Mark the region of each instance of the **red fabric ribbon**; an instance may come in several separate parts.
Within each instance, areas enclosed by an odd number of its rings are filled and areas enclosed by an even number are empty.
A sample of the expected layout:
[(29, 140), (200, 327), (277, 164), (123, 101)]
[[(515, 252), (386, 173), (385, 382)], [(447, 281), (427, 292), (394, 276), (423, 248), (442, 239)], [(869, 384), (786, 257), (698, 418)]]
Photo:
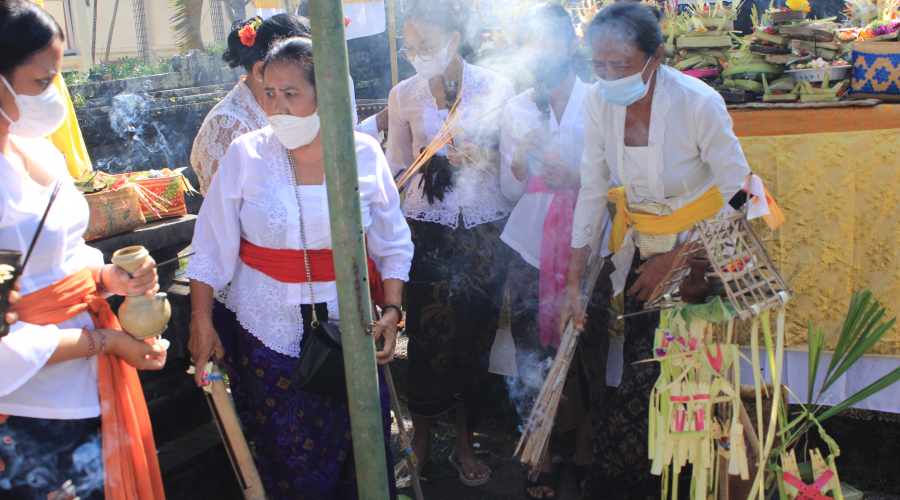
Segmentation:
[(578, 190), (569, 188), (550, 189), (541, 176), (529, 176), (526, 193), (546, 193), (554, 195), (544, 222), (542, 233), (539, 290), (541, 346), (551, 345), (557, 349), (560, 344), (560, 337), (558, 329), (560, 311), (571, 255), (571, 235)]
[[(239, 256), (246, 265), (282, 283), (304, 283), (308, 282), (304, 257), (304, 251), (289, 249), (274, 249), (258, 246), (242, 238), (239, 252)], [(312, 282), (330, 282), (336, 279), (333, 257), (333, 251), (328, 249), (306, 251), (309, 260), (310, 276)], [(385, 303), (384, 290), (381, 276), (373, 260), (367, 256), (367, 263), (369, 274), (369, 286), (372, 299), (382, 308)]]

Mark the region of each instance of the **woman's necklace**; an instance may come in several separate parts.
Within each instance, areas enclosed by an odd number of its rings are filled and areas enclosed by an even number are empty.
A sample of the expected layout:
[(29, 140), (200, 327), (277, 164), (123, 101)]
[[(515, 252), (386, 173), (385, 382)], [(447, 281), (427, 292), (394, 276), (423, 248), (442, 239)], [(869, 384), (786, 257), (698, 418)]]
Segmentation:
[[(299, 174), (297, 170), (295, 161), (290, 151), (288, 151), (287, 154), (289, 165), (291, 169), (292, 175), (294, 180), (295, 186), (300, 186), (299, 178)], [(317, 172), (313, 185), (319, 185), (319, 178), (324, 166), (324, 157)]]

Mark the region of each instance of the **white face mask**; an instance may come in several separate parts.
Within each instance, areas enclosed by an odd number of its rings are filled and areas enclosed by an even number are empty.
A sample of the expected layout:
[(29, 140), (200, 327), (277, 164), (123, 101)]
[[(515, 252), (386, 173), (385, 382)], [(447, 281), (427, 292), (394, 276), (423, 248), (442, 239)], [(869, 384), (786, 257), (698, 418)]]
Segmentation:
[(267, 119), (276, 136), (286, 148), (291, 150), (308, 145), (315, 139), (319, 132), (320, 128), (320, 122), (317, 110), (312, 115), (305, 117), (301, 117), (290, 115), (276, 115), (268, 116)]
[(417, 53), (412, 63), (418, 75), (427, 80), (443, 74), (449, 65), (451, 59), (448, 53), (449, 40), (447, 44), (439, 53), (433, 55), (432, 59), (428, 61), (423, 61)]
[(642, 78), (643, 73), (647, 68), (652, 57), (651, 57), (640, 72), (630, 76), (611, 81), (598, 78), (598, 83), (604, 100), (614, 105), (621, 106), (628, 106), (643, 98), (649, 92), (650, 79), (645, 83)]
[(8, 133), (27, 138), (36, 138), (48, 136), (57, 130), (66, 119), (66, 104), (56, 86), (52, 84), (41, 94), (34, 96), (16, 94), (6, 78), (0, 75), (3, 81), (15, 99), (19, 114), (19, 120), (13, 121), (1, 107), (0, 114), (10, 123)]

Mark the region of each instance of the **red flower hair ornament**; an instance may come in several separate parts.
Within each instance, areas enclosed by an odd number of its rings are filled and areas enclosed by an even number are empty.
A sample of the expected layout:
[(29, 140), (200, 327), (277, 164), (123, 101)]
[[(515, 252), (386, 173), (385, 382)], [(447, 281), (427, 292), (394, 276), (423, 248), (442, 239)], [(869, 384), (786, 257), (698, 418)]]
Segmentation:
[(249, 22), (242, 28), (238, 32), (241, 41), (245, 46), (252, 47), (255, 43), (258, 28), (261, 24), (261, 19), (255, 18)]

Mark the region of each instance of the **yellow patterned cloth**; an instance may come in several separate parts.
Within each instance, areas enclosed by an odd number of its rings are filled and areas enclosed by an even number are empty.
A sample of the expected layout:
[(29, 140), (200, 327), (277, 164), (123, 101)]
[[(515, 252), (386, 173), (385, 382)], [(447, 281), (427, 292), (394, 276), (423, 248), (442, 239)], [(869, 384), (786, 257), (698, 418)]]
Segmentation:
[[(806, 347), (807, 321), (823, 325), (830, 336), (825, 348), (832, 349), (854, 291), (860, 288), (869, 288), (886, 308), (888, 318), (900, 315), (900, 173), (900, 105), (883, 104), (872, 108), (838, 108), (791, 110), (733, 111), (734, 129), (739, 138), (751, 170), (760, 176), (785, 213), (787, 220), (764, 245), (794, 293), (788, 312), (787, 343), (794, 347)], [(871, 353), (900, 355), (900, 332), (895, 327)], [(768, 231), (768, 226), (754, 225), (762, 238)], [(811, 129), (824, 133), (806, 134)]]

